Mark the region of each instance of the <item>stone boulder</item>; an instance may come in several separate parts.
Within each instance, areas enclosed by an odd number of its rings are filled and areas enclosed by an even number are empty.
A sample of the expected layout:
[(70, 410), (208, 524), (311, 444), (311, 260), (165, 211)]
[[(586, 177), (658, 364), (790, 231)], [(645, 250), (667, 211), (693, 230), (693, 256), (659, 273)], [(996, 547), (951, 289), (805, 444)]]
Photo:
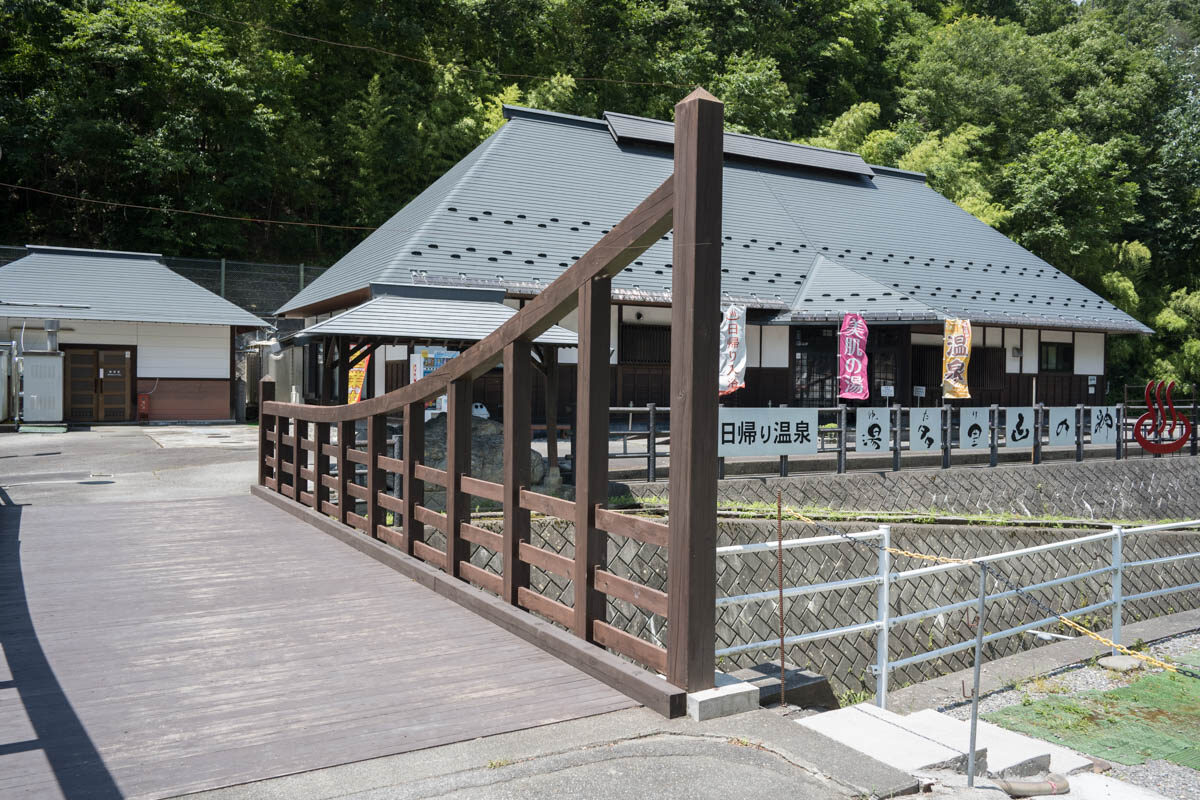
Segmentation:
[[(470, 476), (495, 483), (504, 483), (504, 434), (502, 424), (494, 420), (472, 416), (471, 433), (471, 461)], [(445, 414), (438, 414), (425, 423), (424, 464), (437, 469), (446, 469), (446, 437), (447, 419)], [(530, 486), (539, 486), (545, 481), (547, 469), (544, 457), (532, 449), (530, 455), (531, 469)]]

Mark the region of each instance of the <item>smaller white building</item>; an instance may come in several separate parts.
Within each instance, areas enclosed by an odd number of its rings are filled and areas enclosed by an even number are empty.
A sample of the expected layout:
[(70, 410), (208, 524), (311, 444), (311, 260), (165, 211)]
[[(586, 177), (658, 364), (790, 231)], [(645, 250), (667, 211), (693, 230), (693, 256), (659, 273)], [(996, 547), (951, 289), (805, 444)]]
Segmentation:
[(0, 338), (10, 342), (14, 353), (45, 351), (54, 342), (45, 329), (46, 320), (58, 320), (57, 347), (63, 354), (63, 418), (69, 422), (119, 422), (137, 419), (137, 395), (148, 394), (150, 420), (207, 420), (233, 418), (235, 345), (237, 334), (268, 326), (266, 322), (167, 268), (159, 254), (95, 250), (29, 245), (27, 255), (0, 268)]

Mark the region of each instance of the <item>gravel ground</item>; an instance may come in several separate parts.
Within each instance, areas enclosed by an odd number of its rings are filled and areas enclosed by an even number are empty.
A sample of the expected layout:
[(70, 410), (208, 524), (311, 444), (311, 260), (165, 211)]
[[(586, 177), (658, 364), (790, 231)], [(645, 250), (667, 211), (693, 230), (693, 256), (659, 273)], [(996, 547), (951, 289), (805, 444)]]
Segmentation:
[[(1014, 687), (984, 695), (980, 701), (980, 712), (985, 713), (1021, 703), (1025, 697), (1035, 700), (1086, 690), (1109, 690), (1130, 684), (1146, 673), (1146, 669), (1125, 673), (1119, 673), (1083, 662), (1065, 667), (1028, 680)], [(1175, 800), (1197, 800), (1200, 796), (1200, 771), (1161, 760), (1130, 766), (1114, 764), (1110, 775), (1132, 784), (1156, 791)], [(1168, 660), (1200, 649), (1200, 631), (1194, 631), (1149, 643), (1149, 654)], [(938, 710), (958, 719), (970, 719), (970, 703), (956, 703)]]

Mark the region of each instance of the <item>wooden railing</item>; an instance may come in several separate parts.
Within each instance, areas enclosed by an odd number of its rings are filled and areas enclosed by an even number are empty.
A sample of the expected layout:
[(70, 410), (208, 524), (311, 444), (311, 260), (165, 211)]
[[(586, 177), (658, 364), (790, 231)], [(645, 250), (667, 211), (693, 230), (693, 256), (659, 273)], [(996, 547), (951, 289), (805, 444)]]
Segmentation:
[[(571, 630), (577, 635), (666, 674), (672, 684), (691, 691), (713, 686), (716, 516), (717, 324), (719, 318), (723, 110), (720, 102), (698, 89), (676, 107), (675, 172), (572, 266), (501, 327), (426, 379), (354, 405), (316, 406), (275, 402), (272, 381), (261, 383), (259, 485), (324, 514)], [(668, 525), (607, 510), (608, 418), (611, 278), (673, 228), (671, 515)], [(530, 491), (532, 340), (577, 308), (579, 337), (574, 501)], [(503, 363), (504, 483), (489, 482), (470, 475), (472, 380)], [(605, 554), (610, 534), (667, 548), (668, 592), (661, 592), (609, 572)], [(608, 624), (608, 598), (624, 601), (668, 619), (666, 648)], [(426, 401), (447, 394), (446, 469), (423, 465)], [(573, 559), (530, 544), (530, 513), (560, 518), (574, 523)], [(571, 606), (537, 593), (530, 582), (530, 566), (574, 582)], [(470, 523), (471, 495), (503, 505), (502, 535)], [(471, 544), (502, 554), (502, 572), (492, 573), (470, 563)], [(402, 420), (400, 459), (387, 454), (387, 418)], [(445, 490), (445, 513), (425, 506), (425, 484)], [(444, 534), (444, 550), (429, 543), (426, 535), (429, 528)], [(358, 442), (356, 429), (365, 420), (365, 442)], [(398, 496), (387, 493), (389, 473)], [(357, 480), (358, 465), (366, 466), (363, 482)]]

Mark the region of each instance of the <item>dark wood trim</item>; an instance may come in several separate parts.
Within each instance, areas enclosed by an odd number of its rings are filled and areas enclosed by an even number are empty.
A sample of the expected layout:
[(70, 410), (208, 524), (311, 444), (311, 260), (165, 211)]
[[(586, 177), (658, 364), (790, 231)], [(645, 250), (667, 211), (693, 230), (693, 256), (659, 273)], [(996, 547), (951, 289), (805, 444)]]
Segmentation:
[(520, 547), (530, 539), (530, 513), (521, 504), (521, 492), (530, 480), (531, 412), (532, 400), (531, 347), (527, 341), (519, 340), (505, 347), (503, 361), (503, 392), (504, 464), (503, 483), (499, 499), (504, 507), (504, 530), (501, 548), (504, 568), (503, 586), (500, 594), (509, 603), (516, 604), (519, 588), (529, 587), (529, 566), (519, 557)]
[(470, 500), (461, 488), (461, 476), (469, 474), (471, 463), (472, 389), (471, 380), (463, 378), (451, 382), (447, 398), (446, 494), (447, 540), (446, 546), (450, 574), (459, 578), (459, 563), (469, 561), (470, 554), (468, 544), (460, 535), (461, 524), (470, 520)]
[(498, 553), (503, 552), (504, 542), (504, 537), (500, 534), (484, 529), (469, 523), (463, 523), (460, 530), (462, 538), (467, 541), (484, 547)]
[(444, 487), (447, 485), (447, 472), (417, 462), (413, 467), (413, 473), (415, 478), (420, 481), (430, 483)]
[(355, 423), (351, 421), (343, 421), (337, 423), (337, 446), (338, 450), (337, 461), (338, 472), (337, 477), (338, 483), (337, 487), (338, 519), (343, 524), (347, 524), (349, 514), (354, 506), (347, 488), (351, 483), (354, 470), (350, 465), (348, 454), (355, 436)]
[(669, 608), (667, 680), (691, 692), (714, 686), (715, 582), (717, 459), (718, 397), (713, 389), (718, 383), (718, 327), (714, 322), (720, 316), (723, 149), (723, 104), (699, 88), (676, 106), (674, 160), (675, 178), (671, 331), (671, 414), (669, 495), (673, 500), (670, 517), (668, 586)]
[(523, 489), (519, 493), (521, 507), (528, 510), (548, 516), (569, 520), (575, 520), (575, 502)]
[(686, 713), (686, 693), (658, 677), (624, 661), (516, 608), (464, 582), (456, 580), (384, 543), (355, 533), (314, 511), (289, 501), (262, 487), (252, 487), (251, 492), (411, 579), (483, 617), (667, 717), (678, 717)]
[(459, 564), (460, 573), (462, 578), (498, 596), (503, 590), (503, 580), (501, 576), (478, 567), (468, 561), (464, 561)]
[(413, 402), (404, 406), (402, 445), (403, 450), (402, 457), (405, 466), (402, 477), (403, 521), (407, 551), (411, 556), (415, 542), (424, 541), (424, 526), (415, 516), (415, 509), (424, 502), (424, 482), (416, 477), (416, 468), (424, 457), (424, 402)]
[(468, 476), (462, 476), (461, 485), (463, 492), (478, 497), (496, 502), (504, 502), (504, 485)]
[(574, 531), (575, 547), (573, 583), (575, 616), (573, 627), (575, 633), (589, 641), (593, 639), (594, 621), (607, 619), (607, 598), (594, 586), (594, 569), (607, 566), (607, 535), (595, 525), (595, 505), (608, 502), (609, 358), (611, 319), (611, 279), (603, 276), (584, 284), (579, 291), (578, 311), (579, 335), (576, 414)]

